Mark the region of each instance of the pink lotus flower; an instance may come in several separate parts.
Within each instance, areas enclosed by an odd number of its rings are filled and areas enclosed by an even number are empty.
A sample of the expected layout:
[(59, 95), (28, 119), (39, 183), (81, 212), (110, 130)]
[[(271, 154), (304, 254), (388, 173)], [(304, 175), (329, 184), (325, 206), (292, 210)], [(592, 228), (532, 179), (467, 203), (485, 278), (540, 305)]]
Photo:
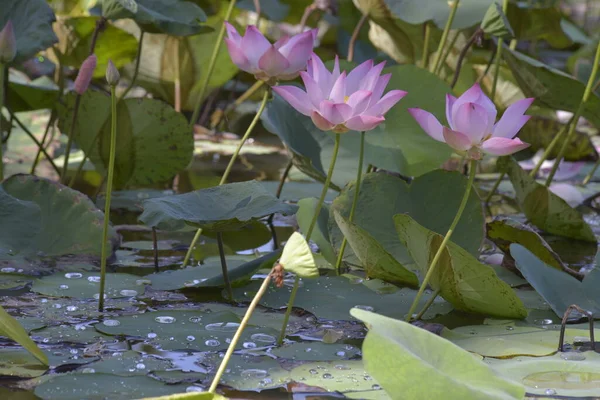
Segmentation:
[(13, 25), (10, 19), (0, 32), (0, 63), (4, 64), (12, 62), (16, 56), (17, 48), (16, 40)]
[(255, 26), (248, 26), (244, 37), (240, 36), (235, 28), (229, 23), (225, 22), (228, 36), (225, 40), (231, 59), (240, 69), (255, 75), (257, 79), (273, 83), (277, 80), (287, 80), (296, 78), (299, 72), (305, 69), (308, 60), (312, 52), (313, 46), (317, 33), (316, 29), (311, 30), (291, 37), (285, 36), (272, 45)]
[(495, 124), (497, 112), (495, 105), (482, 91), (479, 84), (475, 84), (461, 96), (458, 99), (448, 93), (446, 100), (446, 117), (450, 128), (442, 126), (434, 115), (421, 109), (413, 108), (408, 110), (426, 132), (435, 140), (446, 143), (460, 154), (465, 154), (472, 159), (481, 159), (484, 153), (500, 156), (513, 154), (528, 147), (528, 144), (515, 137), (518, 132), (531, 117), (523, 114), (535, 99), (529, 98), (517, 101), (507, 108), (500, 120)]
[(97, 63), (97, 58), (95, 54), (92, 54), (85, 59), (80, 68), (77, 76), (74, 83), (74, 89), (79, 95), (83, 95), (86, 90), (91, 82)]
[(298, 111), (306, 116), (310, 116), (313, 122), (320, 130), (327, 131), (332, 130), (337, 133), (343, 133), (349, 130), (364, 131), (370, 131), (385, 120), (384, 115), (393, 106), (408, 93), (400, 90), (392, 90), (382, 97), (384, 91), (392, 74), (380, 75), (386, 63), (382, 63), (374, 66), (372, 59), (364, 62), (348, 73), (340, 71), (339, 61), (336, 56), (335, 64), (332, 72), (328, 70), (317, 55), (313, 54), (308, 63), (308, 70), (300, 74), (306, 88), (306, 92), (295, 86), (277, 86), (272, 89)]

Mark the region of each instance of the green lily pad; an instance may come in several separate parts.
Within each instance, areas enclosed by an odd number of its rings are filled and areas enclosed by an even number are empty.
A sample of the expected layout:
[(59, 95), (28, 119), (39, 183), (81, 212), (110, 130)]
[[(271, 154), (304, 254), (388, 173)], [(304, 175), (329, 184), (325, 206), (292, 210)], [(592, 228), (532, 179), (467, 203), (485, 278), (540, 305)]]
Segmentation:
[(498, 159), (499, 168), (507, 172), (515, 190), (518, 203), (528, 220), (537, 227), (551, 234), (596, 243), (595, 235), (580, 213), (568, 205), (564, 200), (553, 193), (545, 186), (537, 182), (524, 171), (512, 157), (506, 157)]
[[(100, 255), (101, 250), (103, 223), (104, 216), (86, 196), (79, 192), (52, 181), (30, 175), (19, 174), (6, 179), (2, 184), (4, 191), (11, 196), (19, 200), (21, 204), (16, 210), (17, 214), (22, 211), (31, 210), (36, 217), (40, 226), (33, 237), (29, 237), (29, 232), (21, 239), (19, 248), (12, 248), (13, 252), (23, 255), (38, 255), (55, 256), (69, 254), (81, 254)], [(34, 224), (32, 216), (24, 217), (22, 221), (11, 219), (13, 225), (4, 225), (5, 229), (19, 233), (22, 228), (21, 223), (30, 227)], [(112, 252), (112, 244), (118, 240), (116, 232), (110, 227), (106, 246), (110, 246)], [(39, 211), (33, 211), (35, 205)], [(40, 215), (39, 220), (36, 213)]]
[[(193, 151), (193, 139), (189, 132), (187, 121), (183, 115), (177, 112), (170, 106), (156, 99), (132, 99), (121, 100), (117, 106), (117, 147), (115, 165), (114, 186), (118, 189), (128, 185), (147, 185), (166, 181), (189, 165)], [(100, 92), (89, 90), (82, 97), (74, 132), (76, 145), (85, 151), (92, 149), (88, 157), (100, 174), (105, 174), (109, 157), (110, 127), (110, 97)], [(70, 126), (76, 96), (72, 93), (66, 97), (66, 106), (59, 107), (59, 128), (66, 133), (66, 127)]]
[(54, 13), (46, 1), (40, 0), (7, 0), (3, 2), (0, 12), (0, 26), (4, 27), (7, 21), (11, 20), (13, 25), (17, 46), (17, 52), (14, 63), (20, 63), (32, 57), (38, 52), (46, 49), (56, 43), (57, 39), (52, 28), (52, 24), (56, 19)]
[[(399, 240), (392, 217), (399, 213), (408, 213), (422, 225), (440, 234), (445, 234), (455, 216), (466, 187), (467, 179), (461, 173), (436, 170), (416, 178), (410, 185), (399, 178), (382, 173), (364, 175), (353, 223), (362, 228), (369, 234), (391, 255), (406, 268), (418, 271), (406, 248)], [(465, 210), (456, 228), (454, 239), (458, 245), (474, 255), (478, 255), (480, 245), (483, 239), (483, 213), (480, 200), (476, 193), (471, 193)], [(354, 195), (353, 187), (348, 186), (334, 202), (331, 209), (339, 212), (343, 217), (348, 218)], [(338, 227), (332, 223), (334, 219), (330, 214), (330, 235), (334, 248), (339, 248), (343, 237)], [(351, 251), (347, 250), (344, 260), (353, 264), (357, 264)], [(432, 196), (432, 190), (442, 192), (445, 196)]]
[[(111, 210), (125, 210), (131, 212), (141, 213), (143, 210), (143, 201), (152, 198), (162, 197), (172, 195), (174, 194), (172, 190), (142, 189), (131, 190), (113, 191), (111, 194)], [(96, 205), (103, 208), (105, 204), (105, 198), (104, 194), (100, 194), (96, 200)]]
[(159, 229), (172, 231), (182, 229), (189, 225), (208, 230), (219, 231), (225, 231), (239, 228), (246, 225), (250, 222), (264, 217), (274, 213), (291, 214), (295, 213), (295, 208), (283, 202), (270, 193), (258, 181), (250, 181), (222, 185), (179, 195), (146, 200), (144, 204), (144, 211), (139, 219), (145, 224)]
[(550, 395), (568, 398), (583, 398), (597, 396), (600, 383), (600, 354), (591, 351), (583, 353), (562, 353), (547, 357), (520, 357), (504, 360), (487, 358), (483, 361), (506, 378), (524, 384), (528, 393), (544, 396)]
[(183, 384), (175, 385), (166, 385), (154, 379), (144, 376), (132, 376), (128, 377), (101, 373), (95, 374), (62, 374), (45, 381), (34, 389), (35, 395), (46, 400), (67, 400), (94, 399), (129, 400), (135, 398), (166, 395), (184, 391), (187, 385)]
[(11, 110), (14, 112), (19, 112), (45, 109), (49, 109), (53, 107), (58, 97), (58, 87), (49, 77), (43, 76), (32, 80), (25, 74), (19, 71), (11, 69), (9, 75), (9, 82), (7, 95), (10, 99)]
[(414, 287), (418, 286), (419, 281), (416, 275), (412, 272), (408, 270), (389, 253), (385, 250), (383, 246), (378, 242), (364, 229), (342, 217), (337, 211), (334, 211), (335, 219), (339, 228), (347, 239), (354, 252), (363, 266), (368, 277), (381, 279), (391, 283), (399, 284), (400, 285), (405, 284)]
[[(95, 272), (70, 272), (66, 273), (58, 272), (52, 275), (44, 277), (36, 281), (32, 287), (32, 291), (48, 296), (63, 297), (88, 298), (98, 298), (99, 292), (100, 274)], [(105, 298), (130, 297), (134, 291), (138, 294), (143, 294), (145, 288), (139, 277), (133, 275), (117, 273), (106, 273), (106, 283)]]
[(101, 0), (103, 17), (111, 20), (118, 19), (130, 18), (136, 21), (143, 30), (152, 33), (166, 33), (173, 36), (187, 36), (213, 30), (207, 28), (199, 23), (205, 22), (207, 18), (203, 10), (197, 5), (190, 1), (168, 0)]
[(515, 34), (515, 38), (521, 41), (540, 40), (545, 40), (553, 47), (564, 48), (574, 44), (569, 37), (563, 30), (562, 25), (563, 16), (559, 8), (552, 6), (545, 7), (535, 6), (524, 7), (522, 3), (515, 3), (509, 2), (506, 14)]
[[(166, 350), (218, 351), (226, 349), (228, 345), (228, 339), (232, 338), (239, 326), (240, 318), (232, 312), (210, 312), (195, 310), (161, 310), (146, 313), (139, 315), (106, 320), (95, 325), (96, 330), (109, 335), (123, 335), (144, 338)], [(260, 342), (255, 338), (262, 338), (265, 334), (270, 336), (277, 335), (277, 331), (269, 328), (254, 326), (247, 326), (241, 338), (239, 346), (245, 348), (253, 348), (258, 346), (255, 341)]]
[[(7, 348), (0, 349), (0, 375), (24, 378), (33, 378), (41, 376), (47, 372), (48, 366), (40, 364), (36, 358), (24, 350)], [(55, 349), (52, 351), (45, 351), (44, 354), (48, 361), (51, 367), (55, 367), (66, 364), (84, 364), (93, 361), (93, 359), (85, 359), (81, 357), (75, 359), (69, 351), (64, 349)]]
[[(224, 283), (221, 264), (220, 260), (215, 259), (205, 262), (202, 266), (188, 267), (184, 269), (172, 270), (164, 271), (145, 276), (149, 280), (154, 290), (175, 290), (187, 288), (212, 287), (224, 287)], [(264, 267), (271, 268), (281, 253), (281, 251), (276, 251), (248, 262), (245, 260), (237, 259), (227, 260), (228, 273), (231, 283), (248, 278), (259, 269)]]
[(89, 326), (73, 325), (68, 325), (64, 324), (57, 326), (49, 326), (39, 330), (32, 332), (32, 336), (37, 341), (45, 344), (56, 345), (67, 343), (80, 344), (85, 344), (87, 345), (104, 342), (115, 342), (117, 341), (103, 335)]
[[(280, 199), (291, 202), (296, 203), (301, 207), (300, 202), (307, 198), (318, 198), (322, 191), (323, 186), (321, 182), (305, 181), (289, 181), (284, 184), (281, 194)], [(261, 181), (261, 184), (267, 188), (271, 193), (276, 193), (279, 183), (278, 181)], [(333, 201), (338, 194), (338, 192), (330, 188), (327, 193), (325, 200), (327, 202)], [(328, 204), (324, 204), (325, 207)]]
[[(408, 311), (416, 294), (415, 290), (403, 288), (393, 293), (383, 294), (369, 288), (362, 280), (343, 276), (323, 276), (317, 279), (301, 279), (294, 306), (305, 310), (322, 319), (329, 320), (353, 320), (348, 312), (352, 307), (357, 307), (375, 311), (381, 314), (399, 318), (403, 318)], [(286, 306), (289, 298), (293, 282), (284, 281), (284, 288), (279, 289), (271, 286), (263, 296), (260, 302), (264, 306), (272, 308), (282, 308)], [(255, 282), (243, 288), (234, 288), (234, 298), (240, 301), (251, 301), (262, 282)], [(436, 301), (425, 315), (425, 319), (451, 311), (452, 307), (446, 302), (442, 300)], [(421, 300), (421, 308), (425, 303), (430, 295), (426, 293)], [(369, 280), (370, 283), (376, 280)]]
[(7, 229), (0, 230), (0, 254), (6, 254), (11, 255), (23, 248), (27, 248), (31, 241), (34, 240), (41, 227), (41, 209), (37, 204), (31, 201), (21, 200), (12, 196), (6, 192), (3, 186), (0, 186), (0, 203), (2, 206), (0, 209), (0, 224)]
[[(223, 243), (233, 251), (239, 251), (258, 248), (267, 243), (272, 239), (272, 233), (265, 223), (255, 220), (246, 225), (222, 232), (220, 232), (223, 240)], [(217, 238), (217, 232), (211, 231), (203, 231), (203, 236), (215, 239)]]
[[(449, 87), (437, 77), (413, 65), (401, 65), (384, 69), (383, 73), (393, 73), (387, 89), (400, 89), (408, 91), (408, 95), (386, 114), (386, 121), (365, 136), (365, 170), (367, 164), (373, 164), (380, 168), (410, 176), (421, 175), (439, 166), (451, 155), (448, 147), (425, 134), (417, 123), (405, 109), (412, 107), (425, 108), (440, 118), (444, 115), (445, 106), (443, 100), (450, 91)], [(300, 114), (277, 95), (262, 115), (262, 120), (268, 130), (278, 135), (294, 155), (295, 164), (302, 172), (324, 183), (327, 169), (330, 165), (334, 142), (334, 134), (317, 129), (310, 119)], [(349, 132), (341, 136), (340, 148), (332, 180), (333, 188), (341, 187), (356, 177), (357, 163), (356, 155), (360, 146), (360, 135), (355, 132)]]
[(526, 248), (518, 244), (512, 244), (509, 251), (516, 262), (516, 266), (525, 278), (550, 305), (552, 309), (559, 317), (563, 316), (566, 310), (571, 304), (575, 304), (593, 313), (598, 316), (600, 312), (600, 297), (597, 289), (600, 282), (600, 271), (596, 268), (589, 272), (582, 282), (563, 272), (551, 267), (540, 260)]
[(156, 397), (148, 397), (141, 400), (227, 400), (228, 398), (218, 394), (209, 392), (198, 392), (192, 389), (192, 393), (185, 393)]
[(369, 326), (369, 331), (363, 344), (363, 355), (366, 368), (389, 394), (401, 393), (407, 398), (482, 399), (522, 399), (525, 395), (525, 388), (519, 383), (506, 379), (471, 354), (446, 340), (413, 325), (359, 309), (353, 309), (351, 313)]
[[(521, 319), (527, 316), (527, 311), (521, 301), (510, 287), (503, 281), (499, 279), (493, 269), (481, 263), (472, 255), (451, 241), (448, 241), (438, 265), (431, 276), (430, 285), (435, 289), (440, 291), (440, 295), (459, 310), (493, 316), (500, 317)], [(426, 274), (433, 256), (437, 252), (443, 237), (420, 225), (408, 215), (399, 214), (393, 217), (400, 239), (406, 246), (411, 256), (421, 270), (422, 277)]]
[(5, 273), (0, 270), (0, 291), (0, 296), (12, 296), (22, 294), (29, 291), (27, 287), (37, 278), (27, 275), (19, 274)]
[[(503, 56), (522, 90), (526, 96), (536, 98), (536, 104), (553, 109), (575, 112), (581, 101), (585, 88), (585, 84), (565, 73), (542, 63), (521, 53), (509, 49), (505, 46)], [(600, 127), (600, 97), (592, 93), (585, 105), (582, 115), (597, 127)]]
[[(447, 1), (427, 0), (383, 0), (387, 5), (394, 16), (412, 24), (420, 24), (429, 21), (433, 21), (436, 26), (443, 29), (450, 15), (452, 3)], [(451, 27), (454, 29), (461, 29), (473, 26), (481, 22), (492, 0), (461, 0), (458, 6), (454, 20)]]
[[(70, 321), (88, 320), (93, 318), (106, 317), (118, 314), (123, 315), (139, 313), (145, 309), (144, 303), (135, 303), (131, 301), (130, 297), (123, 297), (116, 299), (106, 298), (105, 303), (106, 312), (98, 312), (98, 304), (96, 300), (72, 298), (40, 298), (32, 304), (20, 305), (19, 309), (22, 314), (35, 318), (36, 323), (42, 323), (53, 324), (59, 321)], [(42, 327), (32, 327), (31, 329), (38, 329)]]
[[(108, 357), (90, 364), (85, 368), (92, 368), (94, 374), (100, 373), (111, 374), (119, 376), (125, 376), (146, 375), (150, 371), (163, 371), (172, 367), (171, 362), (168, 360), (145, 356), (143, 356), (139, 353), (134, 351), (127, 351), (123, 353), (119, 352)], [(84, 371), (77, 371), (80, 372), (90, 372)]]
[[(62, 65), (78, 68), (89, 55), (91, 41), (93, 40), (95, 28), (100, 17), (94, 16), (81, 16), (83, 17), (61, 18), (55, 27), (59, 40), (58, 47), (61, 51), (60, 61)], [(136, 58), (138, 43), (134, 36), (112, 24), (105, 24), (105, 27), (97, 38), (94, 53), (97, 57), (97, 62), (93, 78), (104, 78), (109, 59), (119, 69), (131, 62)]]
[(329, 361), (346, 360), (360, 355), (360, 350), (352, 345), (342, 344), (328, 344), (321, 342), (297, 342), (285, 346), (272, 349), (270, 353), (280, 358), (284, 358), (299, 361)]
[[(328, 262), (334, 265), (338, 257), (330, 242), (328, 227), (329, 215), (330, 213), (328, 204), (323, 204), (318, 217), (310, 239), (319, 246), (319, 251)], [(299, 227), (302, 232), (306, 232), (309, 228), (317, 206), (318, 199), (314, 198), (303, 198), (298, 203), (298, 210), (296, 214), (296, 219)]]

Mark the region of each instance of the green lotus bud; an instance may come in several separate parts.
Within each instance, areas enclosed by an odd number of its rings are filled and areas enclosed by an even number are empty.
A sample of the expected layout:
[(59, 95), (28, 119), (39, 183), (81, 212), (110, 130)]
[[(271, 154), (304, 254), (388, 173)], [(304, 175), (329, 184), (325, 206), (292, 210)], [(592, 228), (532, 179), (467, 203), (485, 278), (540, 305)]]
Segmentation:
[(14, 33), (12, 22), (9, 20), (4, 27), (0, 32), (0, 63), (5, 64), (9, 63), (13, 61), (16, 55), (17, 49), (16, 39)]
[(117, 68), (116, 67), (112, 61), (113, 60), (109, 60), (108, 63), (106, 70), (106, 77), (107, 83), (111, 86), (116, 86), (118, 83), (120, 79), (120, 75)]
[(89, 86), (93, 77), (94, 71), (96, 67), (97, 62), (97, 58), (94, 53), (85, 59), (80, 68), (77, 76), (74, 83), (74, 89), (79, 95), (83, 95)]

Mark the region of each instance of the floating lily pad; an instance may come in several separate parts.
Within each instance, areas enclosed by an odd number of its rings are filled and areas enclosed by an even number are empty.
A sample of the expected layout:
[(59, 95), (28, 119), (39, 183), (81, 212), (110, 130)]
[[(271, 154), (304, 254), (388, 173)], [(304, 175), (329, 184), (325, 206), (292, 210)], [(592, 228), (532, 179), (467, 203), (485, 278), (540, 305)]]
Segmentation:
[(0, 11), (0, 26), (4, 27), (7, 21), (11, 20), (13, 25), (17, 46), (17, 54), (13, 63), (20, 63), (32, 57), (38, 52), (46, 49), (56, 43), (57, 39), (52, 28), (52, 24), (56, 19), (54, 13), (46, 1), (40, 0), (3, 0), (2, 8)]
[[(98, 298), (100, 278), (100, 274), (91, 272), (70, 272), (68, 273), (58, 272), (53, 275), (45, 277), (36, 281), (32, 287), (32, 291), (48, 296), (84, 298)], [(131, 297), (134, 291), (138, 294), (143, 294), (145, 289), (144, 282), (140, 282), (140, 278), (134, 275), (115, 273), (106, 273), (106, 283), (105, 298)]]
[(561, 353), (546, 357), (519, 357), (503, 360), (488, 358), (483, 361), (508, 379), (524, 384), (527, 392), (542, 396), (547, 395), (559, 396), (569, 398), (581, 398), (597, 396), (600, 383), (600, 354), (590, 351), (583, 353)]
[[(435, 289), (440, 291), (440, 295), (459, 310), (493, 316), (511, 318), (523, 318), (527, 316), (527, 312), (523, 304), (512, 289), (503, 281), (499, 279), (493, 269), (481, 263), (472, 255), (449, 240), (440, 258), (439, 264), (431, 276), (430, 285)], [(400, 239), (406, 246), (411, 256), (421, 270), (421, 275), (425, 276), (430, 266), (431, 260), (438, 250), (443, 239), (442, 236), (427, 229), (420, 225), (408, 215), (399, 214), (393, 217)]]
[[(181, 350), (214, 351), (226, 349), (229, 344), (227, 340), (232, 338), (239, 326), (240, 318), (236, 315), (227, 311), (209, 313), (205, 311), (191, 310), (161, 310), (128, 317), (116, 318), (104, 321), (95, 325), (96, 330), (111, 335), (124, 335), (148, 339), (153, 343), (160, 345), (163, 350)], [(248, 348), (259, 347), (252, 339), (265, 334), (270, 336), (277, 335), (277, 331), (272, 329), (254, 326), (248, 326), (244, 331), (239, 346)], [(244, 346), (245, 342), (254, 344)]]
[(571, 304), (575, 304), (588, 311), (594, 313), (596, 317), (600, 314), (600, 297), (598, 293), (598, 286), (600, 282), (600, 271), (596, 268), (589, 272), (582, 282), (563, 272), (549, 266), (540, 260), (526, 248), (518, 244), (511, 244), (510, 249), (511, 255), (515, 259), (517, 267), (530, 284), (542, 295), (559, 317), (563, 316), (566, 310)]
[(522, 399), (525, 395), (525, 389), (521, 384), (507, 379), (499, 375), (495, 371), (466, 351), (436, 335), (402, 321), (392, 319), (360, 309), (353, 309), (351, 313), (369, 326), (369, 331), (363, 345), (363, 355), (366, 368), (389, 394), (402, 393), (407, 398), (482, 399)]
[[(2, 184), (5, 193), (19, 200), (19, 207), (14, 210), (18, 216), (20, 212), (32, 211), (38, 221), (40, 227), (30, 239), (26, 233), (20, 241), (19, 248), (12, 247), (13, 252), (25, 255), (40, 255), (55, 256), (69, 254), (81, 254), (100, 255), (101, 250), (103, 223), (104, 216), (86, 196), (79, 192), (52, 181), (30, 175), (19, 174), (6, 179)], [(26, 223), (29, 228), (34, 227), (33, 216), (21, 217), (24, 219), (10, 219), (12, 226), (3, 225), (7, 231), (14, 231), (17, 235)], [(112, 247), (112, 243), (118, 240), (115, 230), (110, 228), (107, 246)], [(1, 201), (7, 201), (5, 195)], [(11, 204), (17, 204), (10, 199)], [(1, 216), (7, 218), (10, 216)]]
[[(47, 372), (48, 367), (39, 363), (32, 355), (24, 350), (5, 348), (0, 350), (0, 375), (24, 378), (32, 378), (40, 376)], [(49, 366), (56, 367), (65, 364), (85, 364), (95, 360), (91, 358), (85, 359), (80, 357), (76, 359), (68, 350), (62, 349), (55, 349), (52, 351), (45, 351), (44, 353), (49, 361)]]
[[(224, 283), (221, 264), (220, 260), (209, 260), (200, 266), (188, 267), (184, 269), (170, 270), (152, 274), (145, 277), (152, 283), (152, 288), (156, 290), (175, 290), (187, 288), (212, 287), (223, 287)], [(262, 267), (271, 268), (281, 253), (279, 250), (248, 262), (245, 260), (233, 259), (227, 261), (228, 272), (230, 281), (235, 282), (251, 276), (256, 271)]]
[(49, 326), (31, 333), (32, 337), (40, 343), (55, 345), (59, 345), (64, 343), (87, 344), (92, 344), (106, 341), (115, 342), (112, 338), (103, 335), (97, 331), (92, 326), (72, 325), (63, 324), (58, 326)]
[(86, 366), (87, 371), (77, 371), (90, 373), (89, 369), (94, 370), (93, 374), (102, 373), (111, 374), (119, 376), (126, 376), (145, 375), (152, 371), (162, 371), (171, 368), (172, 366), (170, 361), (148, 356), (143, 356), (139, 353), (134, 351), (128, 351), (123, 353), (117, 352), (109, 357), (95, 362)]
[[(258, 356), (249, 354), (247, 355), (233, 355), (223, 376), (220, 383), (238, 390), (263, 390), (283, 386), (291, 380), (289, 371), (282, 368), (277, 360), (267, 356)], [(212, 355), (208, 362), (216, 366), (220, 365), (222, 358), (217, 356)]]
[(166, 385), (154, 379), (144, 376), (133, 376), (127, 377), (109, 374), (99, 374), (64, 374), (58, 375), (44, 382), (35, 388), (34, 393), (45, 400), (66, 400), (97, 399), (126, 400), (137, 398), (172, 394), (184, 391), (187, 385)]
[[(302, 280), (293, 306), (306, 310), (319, 318), (330, 320), (353, 320), (348, 311), (354, 307), (359, 307), (394, 317), (403, 318), (408, 311), (417, 291), (406, 288), (401, 289), (394, 293), (388, 294), (381, 294), (369, 288), (360, 280), (343, 276), (321, 277), (315, 280), (311, 279)], [(271, 286), (262, 298), (260, 304), (273, 308), (282, 308), (286, 306), (290, 295), (292, 282), (285, 282), (284, 287), (280, 289)], [(246, 287), (234, 289), (234, 297), (239, 301), (251, 301), (261, 282), (254, 282)], [(425, 315), (425, 318), (430, 318), (438, 314), (445, 314), (452, 309), (448, 302), (435, 302)], [(421, 308), (430, 296), (426, 293), (421, 300)]]
[[(120, 101), (117, 106), (117, 149), (116, 153), (114, 183), (116, 190), (128, 185), (148, 185), (153, 183), (166, 181), (185, 168), (191, 160), (193, 151), (193, 138), (189, 131), (187, 122), (184, 116), (165, 103), (155, 99), (143, 98), (133, 98)], [(90, 150), (89, 159), (100, 174), (105, 174), (109, 158), (111, 102), (110, 97), (103, 93), (89, 90), (82, 97), (74, 130), (74, 140), (78, 147), (84, 151)], [(66, 104), (58, 108), (60, 130), (66, 133), (71, 124), (76, 95), (72, 93), (66, 97)]]
[(196, 34), (207, 31), (212, 31), (199, 23), (206, 21), (207, 17), (203, 10), (197, 5), (190, 1), (170, 0), (102, 0), (102, 12), (104, 17), (108, 19), (119, 19), (130, 18), (136, 21), (144, 31), (152, 33), (166, 33), (173, 36), (187, 36)]
[(564, 200), (553, 193), (545, 186), (537, 182), (524, 171), (512, 157), (505, 157), (498, 160), (500, 168), (508, 173), (516, 193), (516, 197), (520, 207), (530, 222), (539, 228), (551, 234), (596, 243), (596, 238), (592, 230), (579, 212), (568, 205)]
[[(354, 218), (354, 224), (362, 228), (402, 265), (411, 270), (418, 270), (405, 247), (399, 239), (393, 221), (393, 216), (399, 213), (407, 213), (424, 226), (440, 234), (445, 234), (454, 218), (467, 184), (467, 179), (461, 173), (436, 170), (416, 178), (410, 185), (401, 179), (384, 173), (375, 173), (364, 176)], [(465, 210), (457, 226), (453, 237), (457, 244), (473, 255), (479, 255), (479, 248), (483, 239), (483, 213), (480, 200), (476, 193), (471, 193)], [(354, 195), (354, 187), (350, 184), (334, 202), (331, 208), (339, 212), (343, 217), (348, 218)], [(334, 248), (339, 248), (343, 237), (340, 230), (334, 223), (334, 218), (330, 214), (330, 235)], [(359, 264), (348, 247), (344, 260), (350, 263)], [(444, 196), (431, 196), (432, 189), (444, 194)]]
[(246, 225), (250, 222), (264, 217), (274, 213), (291, 214), (295, 213), (295, 208), (283, 202), (270, 193), (257, 181), (232, 183), (179, 195), (147, 200), (144, 204), (144, 211), (140, 218), (146, 225), (169, 231), (182, 229), (189, 225), (204, 229), (216, 231), (223, 231), (235, 229)]
[(274, 348), (270, 353), (280, 358), (291, 359), (297, 361), (329, 361), (346, 360), (360, 355), (360, 350), (352, 345), (342, 344), (328, 344), (321, 342), (296, 342), (282, 347)]

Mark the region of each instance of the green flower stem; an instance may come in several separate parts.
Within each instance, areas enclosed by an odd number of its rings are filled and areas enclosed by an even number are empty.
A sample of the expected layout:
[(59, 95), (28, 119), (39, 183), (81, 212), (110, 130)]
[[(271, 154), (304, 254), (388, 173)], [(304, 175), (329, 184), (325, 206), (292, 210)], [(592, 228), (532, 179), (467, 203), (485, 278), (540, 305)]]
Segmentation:
[(11, 117), (17, 124), (23, 130), (27, 136), (29, 136), (32, 140), (38, 147), (47, 159), (54, 170), (60, 177), (60, 170), (53, 160), (47, 152), (43, 145), (33, 134), (20, 120), (9, 108), (8, 111)]
[(434, 293), (431, 294), (431, 296), (426, 303), (423, 308), (417, 315), (414, 320), (420, 320), (426, 312), (429, 309), (436, 299), (441, 291), (441, 289), (437, 289)]
[(217, 371), (209, 389), (209, 393), (214, 393), (231, 357), (252, 314), (268, 287), (271, 279), (271, 273), (264, 279), (262, 284), (248, 308), (236, 332), (231, 341), (220, 365)]
[(433, 65), (433, 69), (430, 71), (435, 73), (439, 70), (442, 59), (442, 55), (447, 38), (452, 24), (457, 11), (458, 7), (459, 0), (454, 0), (452, 4), (451, 12), (447, 21), (444, 29), (442, 35), (437, 51)]
[[(492, 86), (491, 93), (491, 98), (492, 102), (494, 102), (499, 75), (501, 59), (502, 57), (503, 43), (500, 37), (497, 38), (497, 43), (495, 59), (495, 67)], [(504, 14), (506, 14), (508, 6), (508, 0), (503, 0), (502, 9)]]
[(64, 158), (63, 168), (61, 178), (61, 182), (66, 185), (66, 179), (68, 167), (69, 158), (72, 145), (75, 134), (74, 133), (77, 120), (78, 112), (80, 106), (81, 100), (81, 95), (77, 93), (76, 96), (75, 102), (71, 124), (68, 133), (68, 138)]
[[(353, 222), (355, 211), (358, 200), (360, 189), (361, 183), (363, 162), (364, 156), (365, 132), (361, 132), (361, 137), (358, 168), (357, 177), (355, 183), (355, 190), (351, 208), (349, 217), (349, 221)], [(343, 257), (347, 243), (345, 235), (341, 244), (335, 268), (339, 276), (340, 272)]]
[(470, 171), (467, 186), (461, 202), (457, 211), (456, 215), (436, 253), (433, 259), (417, 294), (412, 304), (406, 317), (405, 321), (409, 323), (417, 307), (425, 289), (426, 289), (440, 258), (458, 223), (467, 204), (471, 191), (476, 173), (477, 160), (471, 160), (470, 165)]
[[(225, 184), (235, 162), (243, 146), (251, 134), (266, 106), (270, 94), (270, 90), (266, 90), (263, 97), (261, 104), (254, 118), (250, 124), (232, 156), (220, 181), (219, 186)], [(199, 228), (193, 240), (184, 259), (183, 267), (185, 267), (189, 261), (192, 252), (200, 236), (201, 232)]]
[[(337, 157), (341, 140), (341, 134), (337, 133), (335, 135), (335, 143), (333, 151), (332, 158), (328, 173), (312, 219), (308, 229), (305, 235), (306, 241), (309, 242), (311, 236), (315, 226), (330, 185)], [(286, 330), (299, 286), (300, 278), (296, 276), (284, 318), (281, 331), (278, 340), (278, 344), (281, 345), (285, 337)]]
[(46, 143), (51, 127), (53, 131), (54, 129), (53, 125), (56, 120), (57, 116), (56, 109), (52, 109), (48, 122), (45, 129), (44, 134), (40, 142), (43, 147), (39, 147), (35, 157), (34, 157), (30, 172), (31, 175), (34, 175), (42, 153), (42, 148), (45, 149), (47, 145)]
[(488, 204), (495, 193), (506, 174), (505, 172), (502, 172), (495, 182), (493, 186), (487, 196), (484, 202), (485, 206), (486, 205)]
[(4, 106), (5, 88), (5, 73), (6, 67), (4, 63), (0, 63), (0, 180), (1, 182), (4, 178), (3, 153), (3, 141), (2, 118), (2, 110)]
[[(283, 188), (288, 177), (290, 171), (293, 165), (293, 158), (290, 158), (286, 166), (282, 175), (281, 175), (279, 183), (276, 192), (276, 198), (280, 199)], [(277, 233), (273, 224), (274, 214), (272, 214), (268, 217), (267, 223), (270, 228), (272, 235), (273, 245), (275, 251), (279, 248)]]
[(262, 80), (258, 80), (231, 104), (227, 106), (218, 120), (211, 124), (211, 128), (215, 128), (219, 126), (219, 125), (224, 119), (224, 117), (228, 117), (238, 106), (248, 99), (266, 83)]
[(436, 75), (440, 75), (440, 74), (445, 63), (448, 57), (455, 45), (459, 36), (460, 36), (460, 31), (457, 30), (455, 34), (446, 47), (444, 51), (440, 62), (438, 68), (435, 73)]
[(99, 301), (98, 306), (99, 312), (103, 312), (104, 306), (105, 281), (106, 273), (106, 267), (108, 252), (107, 241), (109, 224), (110, 222), (110, 211), (112, 188), (114, 172), (116, 147), (117, 121), (117, 113), (116, 109), (117, 101), (115, 90), (115, 86), (111, 86), (111, 126), (110, 149), (108, 172), (108, 176), (106, 186), (103, 232), (101, 259), (101, 274), (99, 294)]
[[(570, 125), (566, 140), (561, 148), (546, 182), (546, 186), (550, 185), (558, 167), (564, 156), (566, 149), (574, 134), (579, 120), (584, 110), (585, 104), (588, 100), (592, 92), (594, 86), (600, 63), (600, 41), (597, 46), (591, 74), (590, 75), (581, 101), (573, 117), (573, 120)], [(590, 180), (597, 167), (596, 164), (584, 180)]]
[(228, 299), (233, 302), (233, 294), (231, 284), (229, 277), (224, 248), (222, 233), (218, 231), (217, 236), (217, 240), (220, 259), (221, 264), (224, 283), (227, 291)]
[(428, 66), (429, 54), (429, 47), (431, 36), (431, 22), (425, 22), (425, 31), (424, 38), (423, 51), (421, 63), (421, 67), (426, 70)]
[[(225, 24), (223, 23), (220, 29), (208, 66), (198, 97), (197, 103), (190, 121), (190, 128), (192, 128), (196, 122), (198, 118), (203, 101), (205, 95), (209, 85), (210, 79), (215, 67), (218, 54), (220, 50), (226, 30)], [(236, 0), (230, 0), (229, 6), (224, 17), (224, 22), (228, 21), (230, 18), (236, 3)]]
[(119, 100), (124, 99), (125, 97), (134, 86), (136, 82), (139, 71), (140, 64), (142, 51), (143, 42), (145, 31), (141, 30), (137, 51), (137, 56), (134, 70), (132, 78), (129, 84), (125, 90), (120, 97)]

